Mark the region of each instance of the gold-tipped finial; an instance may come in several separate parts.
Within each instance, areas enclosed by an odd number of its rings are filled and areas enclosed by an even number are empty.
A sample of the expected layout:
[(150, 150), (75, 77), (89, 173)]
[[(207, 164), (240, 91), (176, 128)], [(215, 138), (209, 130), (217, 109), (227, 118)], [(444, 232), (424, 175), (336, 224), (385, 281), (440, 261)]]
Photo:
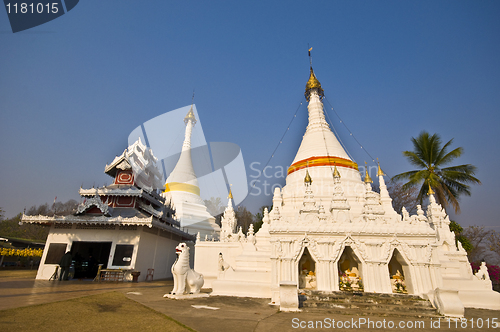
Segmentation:
[(306, 171), (306, 175), (304, 179), (304, 183), (307, 184), (311, 185), (312, 183), (312, 179), (309, 173), (308, 172), (307, 168)]
[(378, 167), (377, 176), (383, 176), (385, 175), (381, 169), (380, 164), (378, 160), (378, 157), (377, 159)]
[(231, 188), (232, 184), (230, 184), (230, 190), (228, 195), (228, 199), (233, 199), (232, 189)]
[(190, 121), (192, 121), (195, 125), (197, 121), (194, 114), (193, 109), (193, 104), (192, 104), (190, 109), (185, 118), (184, 119), (185, 124), (186, 124)]
[(429, 196), (435, 194), (435, 192), (433, 191), (431, 186), (429, 186), (428, 194)]
[(339, 178), (341, 177), (339, 172), (336, 166), (336, 163), (334, 163), (334, 170), (333, 175), (335, 178)]
[(310, 94), (312, 89), (317, 89), (318, 94), (320, 98), (320, 99), (324, 97), (324, 91), (322, 88), (320, 83), (316, 77), (313, 70), (312, 65), (312, 60), (311, 53), (312, 47), (308, 48), (308, 52), (310, 63), (310, 77), (306, 85), (305, 93), (305, 97), (308, 102), (309, 102), (310, 98)]
[(310, 68), (310, 77), (306, 85), (305, 94), (306, 100), (309, 101), (310, 99), (310, 94), (312, 89), (317, 89), (319, 95), (321, 99), (324, 95), (324, 90), (323, 90), (319, 81), (316, 77), (313, 70), (312, 65)]
[(365, 162), (365, 175), (364, 182), (367, 183), (373, 183), (373, 181), (369, 175), (368, 169), (367, 162)]

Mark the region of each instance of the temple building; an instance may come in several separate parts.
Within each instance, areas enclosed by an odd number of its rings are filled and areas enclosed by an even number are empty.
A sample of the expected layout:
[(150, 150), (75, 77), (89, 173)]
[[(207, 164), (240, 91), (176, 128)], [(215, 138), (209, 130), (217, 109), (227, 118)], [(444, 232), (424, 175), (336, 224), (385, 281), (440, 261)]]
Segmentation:
[(191, 234), (195, 235), (199, 233), (202, 237), (208, 236), (213, 237), (218, 237), (221, 228), (215, 223), (215, 218), (208, 212), (205, 204), (200, 195), (200, 190), (197, 177), (193, 167), (191, 152), (191, 140), (192, 130), (197, 121), (193, 111), (193, 104), (191, 107), (184, 120), (186, 126), (184, 139), (180, 156), (175, 167), (168, 177), (165, 184), (165, 189), (162, 195), (176, 210), (176, 217), (180, 222), (182, 228)]
[(328, 292), (347, 290), (381, 293), (404, 293), (416, 295), (429, 300), (437, 307), (468, 307), (500, 309), (500, 294), (492, 291), (491, 281), (473, 274), (466, 253), (449, 228), (450, 221), (443, 208), (436, 202), (433, 192), (429, 192), (427, 211), (418, 206), (417, 214), (411, 216), (403, 209), (402, 216), (395, 211), (384, 181), (384, 175), (379, 164), (378, 173), (380, 192), (372, 190), (372, 180), (367, 172), (362, 176), (358, 170), (358, 165), (350, 158), (333, 133), (325, 119), (322, 100), (324, 92), (311, 66), (304, 96), (308, 102), (308, 124), (300, 146), (288, 170), (285, 187), (274, 190), (272, 210), (264, 212), (263, 225), (255, 235), (251, 226), (246, 235), (237, 228), (231, 195), (222, 220), (222, 231), (219, 241), (209, 241), (199, 238), (196, 243), (195, 270), (205, 275), (205, 287), (211, 287), (214, 295), (242, 296), (271, 298), (273, 303), (279, 303), (281, 282), (294, 282), (299, 289), (311, 289)]
[(194, 241), (195, 237), (183, 231), (175, 217), (175, 211), (156, 190), (162, 187), (162, 176), (157, 166), (157, 159), (149, 148), (144, 145), (139, 139), (105, 167), (105, 173), (113, 178), (113, 184), (104, 187), (85, 189), (79, 188), (82, 201), (74, 215), (64, 216), (22, 216), (22, 222), (46, 225), (50, 230), (36, 279), (48, 279), (52, 277), (65, 251), (71, 251), (73, 258), (76, 278), (95, 278), (99, 264), (102, 269), (124, 272), (121, 278), (131, 280), (133, 272), (140, 272), (138, 280), (144, 280), (148, 277), (159, 279), (172, 277), (170, 269), (176, 258), (175, 249), (179, 242)]

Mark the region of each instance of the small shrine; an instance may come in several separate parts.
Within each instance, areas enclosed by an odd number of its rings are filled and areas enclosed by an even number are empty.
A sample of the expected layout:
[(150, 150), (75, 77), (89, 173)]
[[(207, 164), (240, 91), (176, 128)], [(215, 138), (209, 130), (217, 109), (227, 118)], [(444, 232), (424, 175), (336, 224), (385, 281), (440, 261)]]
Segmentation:
[(82, 200), (74, 215), (64, 216), (22, 216), (22, 222), (46, 225), (50, 230), (36, 278), (48, 280), (52, 277), (65, 251), (71, 251), (75, 271), (74, 278), (96, 278), (99, 269), (110, 272), (116, 280), (132, 280), (134, 274), (138, 280), (172, 278), (170, 267), (176, 258), (175, 249), (179, 242), (194, 241), (195, 237), (183, 231), (175, 217), (175, 211), (156, 190), (163, 187), (161, 174), (158, 168), (157, 160), (152, 151), (139, 139), (105, 167), (105, 173), (113, 178), (113, 183), (107, 186), (78, 190)]

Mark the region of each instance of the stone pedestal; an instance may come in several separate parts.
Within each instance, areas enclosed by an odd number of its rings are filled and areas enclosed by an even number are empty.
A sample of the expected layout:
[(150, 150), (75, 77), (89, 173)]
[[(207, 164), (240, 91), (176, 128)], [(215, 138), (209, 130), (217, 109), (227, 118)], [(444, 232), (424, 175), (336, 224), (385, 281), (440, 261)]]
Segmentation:
[(299, 303), (298, 298), (297, 287), (297, 283), (293, 281), (281, 281), (280, 284), (280, 311), (289, 312), (295, 312), (302, 311), (298, 307)]
[(458, 295), (458, 290), (454, 290), (437, 288), (435, 291), (435, 303), (439, 313), (447, 317), (458, 318), (464, 318), (464, 307)]

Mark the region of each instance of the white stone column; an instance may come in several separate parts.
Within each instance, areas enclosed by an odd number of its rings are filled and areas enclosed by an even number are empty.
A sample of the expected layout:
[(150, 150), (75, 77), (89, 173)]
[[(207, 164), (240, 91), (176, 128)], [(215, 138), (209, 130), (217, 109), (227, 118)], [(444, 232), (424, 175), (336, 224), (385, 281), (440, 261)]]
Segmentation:
[(320, 260), (317, 264), (316, 271), (316, 275), (317, 289), (319, 290), (326, 291), (330, 291), (330, 278), (328, 266), (328, 260)]
[(376, 272), (372, 262), (365, 262), (364, 266), (363, 267), (363, 281), (364, 291), (367, 292), (376, 292), (376, 289), (375, 280), (374, 280)]
[(339, 273), (337, 265), (335, 261), (331, 260), (330, 262), (329, 260), (329, 269), (331, 277), (330, 288), (331, 291), (338, 291), (340, 290), (339, 285)]
[(416, 294), (421, 294), (425, 293), (424, 291), (424, 287), (422, 281), (422, 263), (417, 263), (415, 266), (415, 272), (416, 270), (415, 277), (415, 279), (417, 287), (416, 291), (417, 290)]
[(389, 271), (388, 263), (383, 262), (380, 266), (381, 266), (381, 284), (382, 282), (383, 293), (392, 293), (391, 277)]

